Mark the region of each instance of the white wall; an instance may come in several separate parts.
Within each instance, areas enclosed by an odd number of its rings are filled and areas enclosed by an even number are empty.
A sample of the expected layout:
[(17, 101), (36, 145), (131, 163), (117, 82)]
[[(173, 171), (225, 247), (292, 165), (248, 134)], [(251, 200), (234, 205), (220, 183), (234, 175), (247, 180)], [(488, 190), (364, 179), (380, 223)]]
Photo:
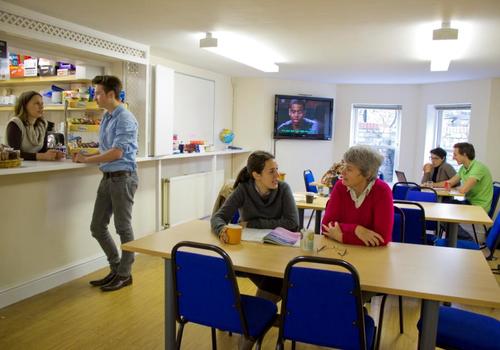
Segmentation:
[[(419, 102), (419, 114), (424, 116), (429, 105), (469, 103), (471, 103), (471, 113), (469, 141), (474, 145), (476, 152), (476, 158), (484, 162), (489, 166), (492, 165), (487, 163), (488, 156), (487, 154), (493, 150), (487, 148), (488, 142), (488, 130), (490, 122), (491, 80), (476, 80), (468, 81), (421, 85), (421, 98)], [(419, 123), (418, 136), (419, 140), (423, 139), (426, 125), (426, 118), (419, 117)], [(414, 160), (416, 164), (422, 163), (425, 156), (423, 147), (417, 147)]]
[[(287, 180), (295, 191), (303, 191), (302, 170), (310, 167), (318, 179), (332, 162), (341, 159), (342, 155), (349, 146), (351, 122), (351, 106), (356, 103), (377, 104), (395, 104), (402, 105), (401, 143), (398, 167), (405, 170), (411, 180), (419, 181), (421, 177), (421, 167), (427, 155), (427, 149), (425, 144), (427, 125), (435, 119), (427, 117), (429, 105), (442, 104), (471, 103), (472, 107), (471, 117), (470, 142), (475, 145), (477, 158), (485, 162), (490, 168), (494, 179), (500, 179), (500, 158), (497, 153), (500, 148), (500, 138), (498, 134), (500, 127), (500, 79), (468, 81), (420, 85), (335, 85), (298, 81), (290, 81), (266, 79), (233, 78), (234, 92), (234, 127), (236, 134), (235, 144), (255, 149), (273, 150), (272, 128), (273, 120), (274, 94), (295, 94), (304, 93), (335, 98), (335, 112), (334, 135), (332, 141), (278, 141), (276, 149), (277, 160), (281, 170), (287, 172)], [(245, 163), (247, 156), (240, 156), (235, 159), (233, 168), (236, 173)]]
[[(269, 79), (235, 78), (233, 82), (234, 94), (234, 119), (235, 145), (247, 147), (254, 150), (264, 150), (273, 153), (273, 138), (274, 106), (275, 94), (287, 94), (291, 95), (308, 94), (318, 97), (334, 98), (334, 109), (337, 103), (335, 85), (312, 82)], [(276, 145), (276, 160), (281, 171), (286, 173), (286, 180), (291, 186), (294, 191), (305, 191), (302, 173), (304, 169), (311, 169), (318, 179), (331, 166), (333, 159), (335, 139), (331, 141), (291, 140), (277, 140)], [(235, 157), (233, 170), (237, 173), (246, 163), (247, 155)], [(336, 135), (337, 117), (334, 110), (334, 129)]]
[(494, 181), (500, 181), (500, 108), (500, 79), (493, 79), (492, 82), (490, 105), (490, 109), (487, 132), (486, 155), (483, 159), (490, 168)]
[(417, 139), (415, 131), (418, 124), (418, 117), (417, 110), (419, 95), (419, 87), (415, 85), (338, 85), (337, 89), (338, 105), (337, 114), (339, 127), (336, 133), (336, 148), (335, 159), (341, 159), (343, 153), (349, 146), (350, 141), (351, 119), (352, 104), (381, 104), (402, 105), (399, 162), (395, 167), (401, 169), (412, 175), (419, 166), (415, 164), (413, 155), (415, 151), (415, 145), (421, 141)]

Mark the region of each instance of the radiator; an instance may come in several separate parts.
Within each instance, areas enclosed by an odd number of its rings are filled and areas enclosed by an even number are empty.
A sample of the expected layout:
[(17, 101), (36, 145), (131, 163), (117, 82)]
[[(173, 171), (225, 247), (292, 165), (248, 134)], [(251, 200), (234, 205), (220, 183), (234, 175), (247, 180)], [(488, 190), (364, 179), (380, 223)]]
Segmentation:
[(211, 214), (212, 209), (216, 196), (224, 181), (224, 170), (219, 170), (215, 172), (215, 179), (212, 172), (206, 172), (167, 178), (164, 178), (162, 182), (162, 226), (168, 227), (188, 221), (205, 217)]

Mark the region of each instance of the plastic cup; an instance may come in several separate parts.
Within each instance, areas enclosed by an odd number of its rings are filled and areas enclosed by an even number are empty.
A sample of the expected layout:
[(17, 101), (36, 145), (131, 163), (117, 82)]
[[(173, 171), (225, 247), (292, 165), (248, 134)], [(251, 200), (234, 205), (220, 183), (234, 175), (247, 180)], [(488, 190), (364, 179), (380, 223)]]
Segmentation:
[(226, 226), (228, 227), (226, 232), (228, 237), (228, 243), (231, 244), (240, 244), (241, 240), (242, 230), (242, 226), (240, 225), (234, 224), (230, 224)]
[(303, 251), (312, 252), (314, 249), (314, 232), (310, 230), (305, 229), (301, 229), (301, 239), (300, 246)]

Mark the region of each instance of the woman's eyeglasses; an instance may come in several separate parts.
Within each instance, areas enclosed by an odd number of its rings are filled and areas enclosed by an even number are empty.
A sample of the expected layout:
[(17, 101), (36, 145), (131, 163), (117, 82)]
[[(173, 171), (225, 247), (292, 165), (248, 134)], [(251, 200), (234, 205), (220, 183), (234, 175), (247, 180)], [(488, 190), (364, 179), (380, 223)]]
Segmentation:
[(334, 245), (328, 246), (330, 245), (323, 245), (322, 247), (318, 248), (317, 248), (316, 252), (318, 253), (324, 250), (329, 249), (334, 249), (338, 255), (342, 257), (348, 254), (347, 248)]

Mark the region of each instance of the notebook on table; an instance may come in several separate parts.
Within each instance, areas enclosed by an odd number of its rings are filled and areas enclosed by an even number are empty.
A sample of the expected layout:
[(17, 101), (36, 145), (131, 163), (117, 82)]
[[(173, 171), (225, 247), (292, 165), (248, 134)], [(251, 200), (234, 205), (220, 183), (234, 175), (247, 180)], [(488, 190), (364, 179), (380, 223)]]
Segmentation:
[(281, 227), (278, 227), (274, 229), (262, 229), (244, 228), (242, 235), (242, 240), (246, 241), (250, 241), (262, 243), (267, 243), (279, 245), (292, 246), (300, 246), (300, 233), (287, 230)]

